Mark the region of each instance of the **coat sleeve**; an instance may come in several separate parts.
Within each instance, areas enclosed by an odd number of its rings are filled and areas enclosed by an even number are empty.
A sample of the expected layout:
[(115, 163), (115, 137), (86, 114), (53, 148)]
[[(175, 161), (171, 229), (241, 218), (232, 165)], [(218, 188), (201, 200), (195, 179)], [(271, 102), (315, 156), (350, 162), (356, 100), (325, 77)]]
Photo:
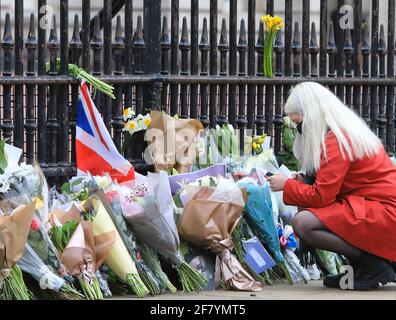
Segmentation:
[(351, 163), (347, 155), (343, 158), (336, 136), (331, 132), (326, 139), (327, 156), (325, 160), (323, 153), (321, 159), (321, 165), (316, 174), (316, 181), (312, 186), (299, 181), (292, 179), (287, 180), (284, 188), (283, 199), (285, 204), (301, 207), (320, 208), (325, 207), (336, 201), (336, 198), (339, 193), (345, 177), (350, 167)]

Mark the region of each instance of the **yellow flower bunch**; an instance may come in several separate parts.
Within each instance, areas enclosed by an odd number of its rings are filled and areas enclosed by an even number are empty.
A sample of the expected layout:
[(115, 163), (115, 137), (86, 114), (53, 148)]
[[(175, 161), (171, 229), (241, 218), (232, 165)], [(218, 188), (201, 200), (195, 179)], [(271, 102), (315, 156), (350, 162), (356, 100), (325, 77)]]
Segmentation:
[(265, 134), (261, 135), (263, 136), (254, 136), (252, 140), (252, 146), (253, 150), (256, 155), (260, 154), (263, 150), (262, 146), (265, 140), (267, 135)]
[(262, 21), (263, 23), (266, 27), (266, 31), (268, 32), (273, 31), (277, 31), (281, 29), (284, 25), (282, 18), (278, 17), (280, 16), (274, 16), (266, 15), (262, 17)]
[(253, 154), (255, 155), (258, 155), (262, 153), (264, 151), (263, 149), (263, 145), (267, 136), (267, 134), (262, 134), (264, 135), (258, 136), (257, 135), (252, 137), (250, 136), (245, 136), (245, 149), (244, 149), (246, 154), (251, 154), (253, 150)]
[(284, 24), (282, 18), (275, 16), (266, 15), (262, 17), (262, 22), (265, 26), (266, 30), (265, 33), (266, 33), (265, 37), (264, 46), (264, 76), (268, 77), (272, 77), (273, 72), (272, 67), (273, 45), (277, 32), (282, 28)]

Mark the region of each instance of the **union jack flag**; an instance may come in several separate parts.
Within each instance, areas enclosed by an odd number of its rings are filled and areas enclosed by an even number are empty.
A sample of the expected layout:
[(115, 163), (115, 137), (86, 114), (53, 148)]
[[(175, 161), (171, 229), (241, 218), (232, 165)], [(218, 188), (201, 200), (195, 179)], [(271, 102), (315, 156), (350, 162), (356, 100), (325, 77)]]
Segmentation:
[(124, 182), (132, 180), (136, 177), (133, 166), (119, 153), (104, 123), (100, 114), (96, 108), (89, 92), (87, 84), (83, 82), (80, 88), (77, 115), (76, 140), (76, 153), (77, 171), (78, 175), (84, 175), (89, 173), (93, 175), (101, 175), (108, 173), (113, 179), (119, 182)]

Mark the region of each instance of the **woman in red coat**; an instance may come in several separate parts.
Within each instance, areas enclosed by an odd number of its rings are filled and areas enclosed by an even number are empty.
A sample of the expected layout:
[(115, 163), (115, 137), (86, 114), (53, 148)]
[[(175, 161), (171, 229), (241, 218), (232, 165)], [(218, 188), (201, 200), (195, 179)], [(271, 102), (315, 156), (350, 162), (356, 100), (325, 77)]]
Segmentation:
[[(285, 111), (297, 126), (298, 132), (294, 146), (294, 152), (304, 173), (315, 175), (315, 183), (310, 185), (303, 183), (300, 174), (291, 179), (279, 173), (267, 179), (273, 191), (284, 190), (284, 203), (303, 208), (293, 219), (293, 227), (298, 236), (313, 247), (339, 253), (347, 257), (354, 269), (353, 290), (367, 290), (378, 287), (380, 283), (395, 282), (395, 274), (390, 263), (396, 260), (396, 168), (386, 153), (380, 140), (369, 128), (363, 120), (340, 101), (331, 91), (316, 83), (304, 82), (294, 87), (285, 105)], [(329, 287), (340, 287), (340, 280), (346, 276), (346, 272), (339, 275), (325, 277), (324, 284)]]

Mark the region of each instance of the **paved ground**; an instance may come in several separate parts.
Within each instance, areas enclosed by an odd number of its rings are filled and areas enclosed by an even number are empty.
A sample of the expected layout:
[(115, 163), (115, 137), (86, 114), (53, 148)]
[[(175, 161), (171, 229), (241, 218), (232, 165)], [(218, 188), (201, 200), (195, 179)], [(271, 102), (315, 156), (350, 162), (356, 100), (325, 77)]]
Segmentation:
[[(312, 281), (305, 285), (292, 285), (294, 286), (283, 285), (265, 286), (262, 292), (253, 294), (244, 292), (221, 291), (211, 292), (205, 292), (186, 294), (177, 294), (173, 295), (169, 294), (162, 295), (155, 297), (147, 297), (146, 300), (175, 300), (179, 299), (194, 300), (225, 300), (229, 299), (238, 300), (247, 300), (251, 299), (262, 300), (396, 300), (396, 284), (389, 284), (368, 292), (346, 291), (334, 289), (329, 289), (322, 286), (322, 282), (318, 281)], [(114, 299), (123, 299), (133, 300), (138, 298), (128, 297), (114, 297)]]

